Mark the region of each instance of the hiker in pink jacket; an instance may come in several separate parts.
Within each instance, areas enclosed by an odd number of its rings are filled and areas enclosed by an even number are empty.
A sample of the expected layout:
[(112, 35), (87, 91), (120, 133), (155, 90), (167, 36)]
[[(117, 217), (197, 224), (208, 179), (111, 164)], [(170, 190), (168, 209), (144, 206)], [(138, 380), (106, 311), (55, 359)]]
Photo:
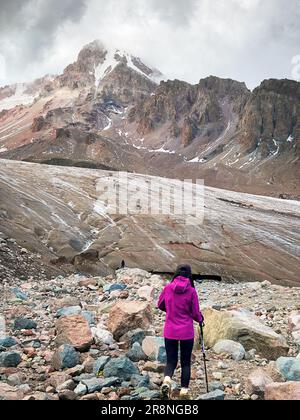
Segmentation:
[(198, 296), (192, 278), (192, 271), (190, 266), (186, 265), (178, 266), (172, 282), (165, 287), (159, 299), (157, 307), (166, 313), (166, 319), (164, 331), (165, 344), (167, 356), (167, 365), (165, 371), (165, 378), (161, 389), (162, 397), (168, 397), (171, 389), (171, 381), (178, 363), (178, 346), (180, 345), (182, 376), (181, 377), (181, 387), (180, 398), (185, 399), (189, 399), (189, 386), (191, 374), (191, 359), (195, 335), (193, 321), (201, 324), (205, 321), (200, 310)]

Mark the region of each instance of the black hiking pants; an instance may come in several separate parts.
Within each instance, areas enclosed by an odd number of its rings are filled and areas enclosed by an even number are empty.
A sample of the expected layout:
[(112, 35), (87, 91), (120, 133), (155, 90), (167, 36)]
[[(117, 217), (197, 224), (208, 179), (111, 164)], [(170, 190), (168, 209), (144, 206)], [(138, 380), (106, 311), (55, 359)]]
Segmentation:
[(165, 339), (165, 345), (167, 357), (167, 365), (165, 371), (165, 376), (173, 377), (176, 368), (178, 363), (178, 355), (179, 345), (180, 343), (181, 365), (182, 370), (181, 375), (181, 388), (189, 388), (189, 386), (191, 375), (191, 360), (192, 352), (194, 344), (194, 340), (185, 340), (179, 341), (175, 340)]

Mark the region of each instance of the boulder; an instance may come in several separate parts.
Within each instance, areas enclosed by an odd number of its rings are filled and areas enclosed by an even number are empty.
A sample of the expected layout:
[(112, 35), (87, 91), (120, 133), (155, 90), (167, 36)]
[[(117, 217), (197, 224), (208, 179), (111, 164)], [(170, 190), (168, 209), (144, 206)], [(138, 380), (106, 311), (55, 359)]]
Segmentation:
[(253, 394), (257, 395), (262, 398), (264, 397), (266, 386), (270, 385), (270, 384), (274, 383), (271, 377), (262, 369), (257, 369), (251, 373), (247, 379), (246, 384), (246, 391), (249, 395), (253, 395)]
[(56, 388), (56, 392), (59, 393), (63, 391), (68, 390), (75, 391), (73, 390), (77, 387), (76, 386), (75, 382), (71, 379), (68, 380), (61, 384)]
[(163, 364), (158, 363), (158, 362), (157, 362), (150, 361), (146, 362), (143, 368), (144, 371), (148, 372), (152, 372), (159, 373), (159, 374), (164, 373), (165, 369), (165, 365)]
[(70, 390), (63, 390), (58, 393), (59, 400), (64, 401), (72, 401), (76, 400), (77, 396), (77, 395), (74, 391)]
[(277, 367), (276, 362), (274, 361), (272, 361), (267, 365), (265, 370), (267, 374), (273, 381), (274, 382), (278, 383), (283, 382), (285, 382), (285, 379), (282, 374)]
[(296, 358), (286, 357), (281, 357), (276, 361), (276, 365), (278, 369), (281, 373), (287, 382), (288, 381), (300, 381), (300, 360)]
[(75, 348), (69, 345), (64, 345), (60, 347), (59, 347), (54, 354), (52, 360), (52, 367), (57, 371), (75, 367), (75, 366), (79, 365), (80, 361), (80, 356), (77, 352)]
[(114, 291), (121, 291), (125, 290), (127, 286), (123, 284), (108, 284), (103, 287), (103, 292), (106, 293), (110, 293)]
[(116, 377), (120, 378), (122, 381), (126, 381), (131, 379), (132, 375), (140, 373), (138, 368), (137, 367), (131, 360), (126, 357), (118, 357), (120, 358), (112, 359), (105, 365), (103, 374), (105, 378)]
[(109, 314), (108, 322), (108, 326), (109, 330), (113, 333), (114, 338), (118, 341), (123, 335), (132, 330), (139, 328), (143, 329), (147, 329), (152, 321), (152, 311), (151, 307), (148, 303), (144, 302), (134, 301), (120, 301), (112, 308)]
[(18, 366), (21, 363), (22, 359), (19, 353), (15, 352), (4, 352), (0, 353), (0, 367), (10, 368), (14, 368)]
[(300, 382), (287, 382), (285, 383), (274, 383), (267, 386), (266, 385), (265, 394), (265, 400), (277, 401), (282, 400), (284, 401), (289, 400), (299, 401), (300, 399)]
[(9, 348), (13, 347), (13, 346), (17, 345), (17, 341), (12, 337), (5, 337), (7, 338), (0, 339), (0, 347)]
[(238, 342), (243, 345), (246, 350), (256, 349), (262, 356), (270, 360), (275, 360), (281, 356), (286, 356), (289, 350), (287, 343), (284, 337), (276, 333), (270, 328), (261, 323), (259, 319), (249, 311), (241, 309), (217, 311), (209, 308), (203, 310), (206, 324), (205, 334), (206, 346), (213, 347), (219, 340), (232, 340)]
[(90, 327), (88, 322), (83, 315), (74, 315), (72, 316), (66, 316), (59, 319), (56, 324), (57, 338), (56, 336), (55, 342), (57, 347), (66, 344), (73, 346), (77, 351), (84, 352), (89, 350), (94, 341)]
[(118, 270), (116, 273), (116, 278), (117, 282), (128, 284), (135, 284), (133, 283), (139, 284), (143, 284), (145, 280), (145, 279), (149, 279), (152, 275), (150, 273), (141, 269), (136, 268), (134, 269), (125, 268), (125, 269)]
[(0, 400), (13, 400), (17, 401), (18, 400), (22, 400), (24, 397), (24, 393), (19, 389), (11, 386), (3, 382), (0, 382)]
[(72, 377), (68, 374), (65, 372), (55, 372), (51, 374), (49, 379), (46, 382), (46, 386), (50, 386), (56, 389), (63, 384), (68, 381), (72, 379)]
[(18, 288), (13, 288), (12, 291), (16, 297), (16, 298), (21, 300), (23, 301), (27, 301), (29, 299), (28, 296), (28, 295)]
[(136, 342), (136, 343), (133, 344), (132, 348), (128, 351), (127, 356), (128, 358), (134, 362), (138, 362), (142, 360), (147, 360), (147, 357), (142, 348), (140, 344)]
[(225, 354), (231, 356), (232, 359), (236, 361), (240, 361), (244, 359), (246, 353), (244, 347), (239, 343), (229, 340), (221, 340), (217, 342), (217, 344), (213, 347), (213, 351), (217, 354)]
[(82, 381), (82, 384), (86, 386), (89, 394), (101, 391), (103, 388), (117, 386), (120, 382), (120, 378), (118, 377), (108, 377), (110, 378), (103, 379), (93, 378), (86, 380)]
[(138, 342), (136, 343), (142, 344), (143, 341), (146, 336), (146, 332), (144, 330), (140, 329), (137, 329), (135, 330), (127, 332), (124, 336), (123, 335), (120, 339), (121, 342), (127, 343), (128, 347), (132, 347), (134, 343)]
[(133, 388), (139, 388), (144, 387), (148, 388), (150, 384), (150, 379), (149, 375), (144, 375), (146, 376), (140, 375), (132, 375), (130, 382), (130, 383)]
[(81, 314), (88, 322), (90, 326), (94, 326), (95, 325), (95, 321), (94, 314), (92, 312), (88, 311), (82, 311)]
[(75, 393), (78, 397), (86, 395), (88, 391), (87, 386), (81, 383), (75, 388), (74, 393), (75, 391)]
[(109, 362), (110, 358), (109, 356), (103, 356), (96, 360), (95, 365), (94, 363), (93, 373), (97, 376), (102, 372), (103, 372), (105, 365)]
[(142, 287), (138, 289), (137, 293), (139, 297), (144, 299), (150, 302), (151, 302), (154, 300), (155, 296), (155, 288), (151, 286), (142, 286)]
[(78, 282), (79, 287), (83, 287), (88, 288), (91, 286), (93, 287), (97, 287), (98, 289), (98, 280), (96, 278), (92, 278), (88, 279), (83, 279)]
[(300, 330), (300, 310), (296, 311), (293, 311), (290, 316), (288, 321), (289, 323), (290, 328), (292, 331), (296, 331)]
[(81, 313), (82, 309), (80, 306), (72, 306), (70, 307), (66, 307), (59, 309), (56, 313), (56, 317), (59, 318), (66, 316), (78, 315)]
[(195, 399), (198, 400), (204, 400), (202, 401), (211, 400), (224, 400), (225, 398), (225, 394), (224, 392), (220, 390), (216, 390), (216, 391), (211, 392), (207, 394), (202, 395), (199, 397)]
[(114, 343), (114, 339), (112, 333), (104, 329), (103, 328), (102, 324), (99, 324), (96, 328), (92, 328), (92, 333), (96, 344), (100, 345), (104, 344), (108, 345), (112, 345)]
[(142, 346), (142, 350), (151, 361), (156, 361), (160, 363), (166, 363), (167, 358), (166, 355), (165, 344), (164, 339), (165, 338), (148, 336), (143, 341)]
[(37, 328), (37, 323), (30, 319), (24, 318), (16, 318), (14, 322), (14, 329), (17, 330), (33, 330)]

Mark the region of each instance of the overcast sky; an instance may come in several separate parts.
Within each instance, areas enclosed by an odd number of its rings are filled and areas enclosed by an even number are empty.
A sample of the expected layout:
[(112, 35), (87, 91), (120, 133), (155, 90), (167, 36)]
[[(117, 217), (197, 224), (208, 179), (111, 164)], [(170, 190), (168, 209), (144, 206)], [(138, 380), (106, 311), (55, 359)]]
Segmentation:
[(106, 45), (126, 49), (159, 69), (170, 79), (178, 78), (196, 84), (200, 78), (213, 75), (245, 81), (250, 88), (255, 88), (264, 78), (293, 78), (292, 58), (300, 55), (300, 0), (88, 0), (0, 0), (0, 85), (30, 80), (48, 73), (56, 74), (62, 72), (65, 66), (74, 61), (82, 46), (95, 39), (101, 39)]

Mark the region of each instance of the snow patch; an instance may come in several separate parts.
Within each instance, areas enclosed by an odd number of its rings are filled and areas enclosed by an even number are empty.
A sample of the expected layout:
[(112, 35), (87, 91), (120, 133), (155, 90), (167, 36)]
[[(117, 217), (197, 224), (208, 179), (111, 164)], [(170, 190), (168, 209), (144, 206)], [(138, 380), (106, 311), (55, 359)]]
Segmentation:
[(14, 108), (19, 105), (31, 105), (34, 101), (38, 94), (34, 96), (35, 95), (30, 95), (25, 93), (26, 88), (26, 84), (20, 83), (18, 83), (16, 89), (15, 94), (0, 101), (0, 111), (5, 110), (3, 109), (9, 110)]
[(3, 153), (7, 151), (8, 149), (5, 147), (1, 147), (0, 149), (0, 153)]
[(287, 142), (288, 142), (292, 143), (294, 140), (294, 139), (291, 135), (287, 138)]
[(274, 138), (273, 141), (274, 145), (278, 148), (277, 149), (274, 153), (273, 151), (272, 154), (273, 156), (277, 156), (279, 152), (280, 148), (280, 147), (276, 140)]
[(188, 161), (190, 163), (205, 163), (206, 161), (206, 159), (198, 157), (196, 157)]
[(112, 124), (112, 120), (108, 117), (106, 115), (106, 117), (108, 121), (108, 125), (102, 130), (104, 131), (109, 130), (111, 128)]
[(112, 71), (119, 63), (115, 58), (115, 51), (107, 51), (105, 59), (103, 63), (98, 65), (95, 69), (95, 82), (96, 88), (98, 88), (100, 81)]

